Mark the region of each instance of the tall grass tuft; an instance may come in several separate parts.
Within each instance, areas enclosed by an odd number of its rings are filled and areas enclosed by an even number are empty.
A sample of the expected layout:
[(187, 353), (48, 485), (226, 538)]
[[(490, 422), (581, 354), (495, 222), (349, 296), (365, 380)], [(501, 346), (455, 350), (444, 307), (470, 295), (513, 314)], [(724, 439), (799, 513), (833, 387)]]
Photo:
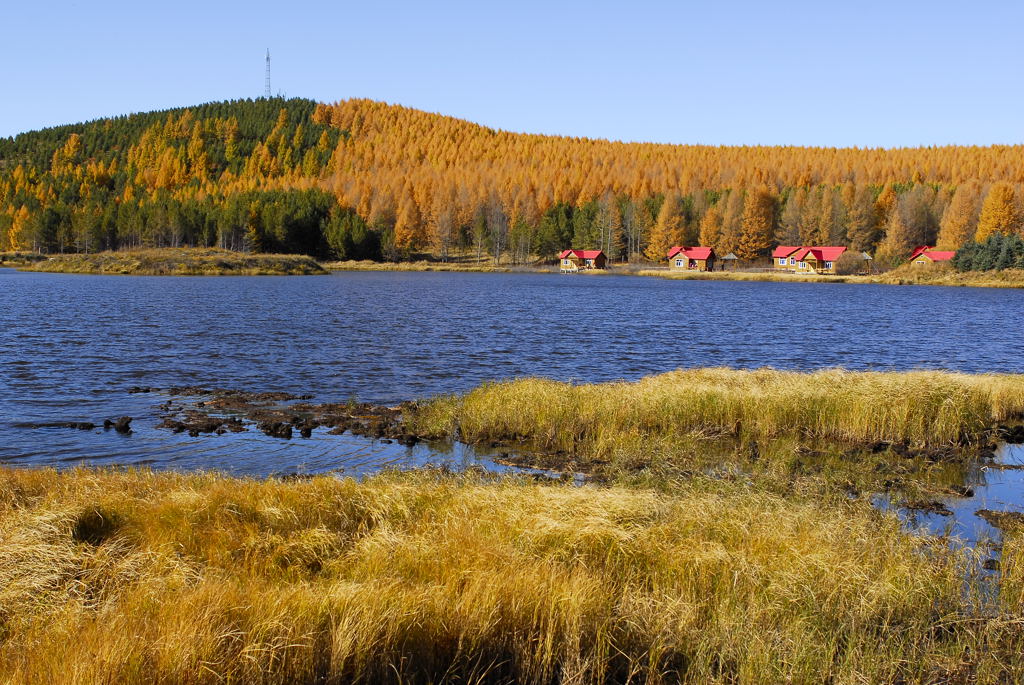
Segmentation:
[(425, 434), (441, 436), (456, 432), (467, 442), (527, 440), (543, 449), (604, 455), (625, 439), (682, 440), (695, 435), (742, 435), (767, 438), (789, 435), (857, 443), (888, 441), (935, 447), (982, 440), (993, 423), (1024, 415), (1024, 377), (1013, 375), (973, 375), (932, 371), (896, 372), (856, 372), (834, 369), (805, 373), (763, 369), (747, 371), (722, 368), (679, 370), (636, 381), (580, 385), (534, 378), (484, 385), (462, 396), (441, 397), (421, 405), (411, 416), (412, 423)]
[(0, 683), (224, 683), (471, 682), (581, 683), (616, 682), (952, 682), (966, 663), (974, 673), (1020, 674), (1021, 638), (1010, 632), (986, 650), (986, 623), (964, 623), (966, 553), (904, 531), (895, 516), (876, 513), (864, 502), (817, 503), (735, 491), (685, 487), (671, 494), (644, 489), (575, 487), (424, 473), (380, 476), (361, 482), (324, 477), (289, 482), (234, 479), (208, 474), (4, 470), (0, 472)]

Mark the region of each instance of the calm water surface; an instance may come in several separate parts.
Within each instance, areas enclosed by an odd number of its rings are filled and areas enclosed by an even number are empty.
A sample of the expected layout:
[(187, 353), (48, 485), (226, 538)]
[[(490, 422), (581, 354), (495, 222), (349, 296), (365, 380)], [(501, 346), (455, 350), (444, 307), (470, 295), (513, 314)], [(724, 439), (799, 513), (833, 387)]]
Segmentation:
[[(515, 274), (345, 273), (322, 277), (128, 277), (22, 273), (0, 268), (0, 461), (24, 464), (118, 463), (180, 468), (214, 468), (243, 473), (341, 469), (355, 472), (427, 462), (469, 463), (475, 455), (459, 449), (446, 454), (424, 446), (406, 448), (315, 432), (312, 438), (280, 441), (252, 431), (232, 437), (175, 435), (156, 428), (160, 394), (128, 395), (128, 386), (194, 385), (314, 394), (319, 402), (349, 399), (386, 403), (468, 389), (486, 380), (538, 375), (584, 382), (638, 377), (682, 367), (714, 365), (811, 369), (839, 365), (854, 369), (946, 368), (967, 371), (1024, 372), (1024, 346), (1019, 322), (1024, 319), (1024, 291), (859, 285), (664, 281), (650, 278)], [(24, 430), (12, 424), (65, 420), (100, 422), (123, 415), (135, 416), (133, 435), (61, 429)]]

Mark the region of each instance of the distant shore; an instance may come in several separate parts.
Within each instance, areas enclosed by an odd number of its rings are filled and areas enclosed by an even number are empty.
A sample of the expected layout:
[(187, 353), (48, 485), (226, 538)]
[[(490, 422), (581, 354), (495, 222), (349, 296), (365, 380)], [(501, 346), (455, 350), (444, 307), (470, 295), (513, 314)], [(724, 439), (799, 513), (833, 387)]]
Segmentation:
[(249, 254), (210, 248), (164, 248), (85, 254), (63, 254), (21, 266), (21, 270), (57, 273), (122, 275), (164, 275), (183, 276), (206, 275), (315, 275), (328, 273), (316, 261), (306, 255)]
[[(319, 262), (305, 255), (271, 254), (250, 254), (212, 248), (155, 248), (86, 254), (42, 255), (34, 253), (0, 253), (0, 266), (11, 266), (22, 270), (57, 273), (137, 275), (313, 275), (347, 271), (409, 272), (514, 273), (559, 274), (557, 265), (506, 265), (479, 263), (427, 261), (381, 262), (362, 260)], [(768, 271), (688, 271), (655, 266), (625, 265), (598, 270), (581, 271), (573, 275), (609, 275), (651, 277), (673, 280), (701, 280), (794, 283), (850, 283), (896, 285), (929, 285), (959, 287), (1024, 288), (1024, 269), (1007, 269), (999, 271), (958, 272), (949, 267), (933, 266), (920, 267), (908, 264), (882, 274), (856, 275), (803, 274)]]

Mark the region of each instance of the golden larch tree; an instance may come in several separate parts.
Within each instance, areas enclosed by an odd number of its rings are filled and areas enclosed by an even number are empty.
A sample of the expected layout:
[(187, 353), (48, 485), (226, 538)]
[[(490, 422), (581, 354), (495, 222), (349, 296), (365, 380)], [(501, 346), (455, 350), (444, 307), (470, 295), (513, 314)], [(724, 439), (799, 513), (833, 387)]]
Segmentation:
[(682, 228), (684, 219), (682, 197), (677, 193), (671, 193), (665, 197), (654, 226), (651, 231), (648, 247), (645, 252), (645, 256), (652, 261), (661, 261), (665, 259), (669, 249), (681, 240)]
[(744, 203), (741, 221), (741, 233), (736, 255), (741, 259), (750, 261), (765, 255), (771, 247), (775, 229), (775, 211), (776, 205), (775, 198), (763, 185), (747, 191)]
[(1019, 231), (1020, 227), (1020, 220), (1015, 205), (1015, 195), (1013, 187), (1007, 182), (1000, 182), (992, 185), (983, 202), (974, 241), (983, 242), (996, 233), (1007, 235)]
[(936, 247), (940, 250), (957, 250), (972, 238), (975, 232), (978, 218), (980, 191), (976, 182), (968, 182), (958, 186), (945, 210), (942, 215)]

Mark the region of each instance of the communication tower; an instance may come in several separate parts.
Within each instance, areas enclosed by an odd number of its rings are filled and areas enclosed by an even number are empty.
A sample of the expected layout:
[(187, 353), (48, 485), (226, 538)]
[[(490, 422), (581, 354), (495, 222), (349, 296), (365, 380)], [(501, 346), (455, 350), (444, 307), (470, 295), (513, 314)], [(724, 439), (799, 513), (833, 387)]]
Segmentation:
[(270, 100), (271, 97), (271, 78), (270, 71), (271, 61), (269, 47), (266, 53), (266, 62), (265, 85), (265, 97)]

